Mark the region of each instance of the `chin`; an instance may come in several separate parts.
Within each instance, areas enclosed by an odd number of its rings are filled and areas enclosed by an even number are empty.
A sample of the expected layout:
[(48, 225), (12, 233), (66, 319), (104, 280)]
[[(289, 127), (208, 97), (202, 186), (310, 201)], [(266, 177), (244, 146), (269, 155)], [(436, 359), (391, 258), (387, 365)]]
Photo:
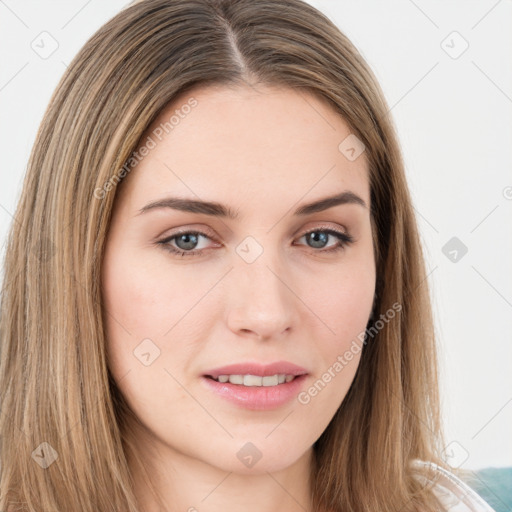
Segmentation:
[(261, 442), (262, 443), (247, 441), (236, 441), (232, 443), (235, 447), (222, 449), (222, 456), (214, 456), (212, 460), (207, 462), (227, 472), (231, 472), (242, 475), (255, 475), (279, 472), (291, 466), (295, 463), (303, 456), (307, 455), (308, 447), (303, 450), (298, 449), (297, 442), (292, 442), (289, 447), (280, 442), (276, 436), (276, 445), (273, 445), (268, 439)]

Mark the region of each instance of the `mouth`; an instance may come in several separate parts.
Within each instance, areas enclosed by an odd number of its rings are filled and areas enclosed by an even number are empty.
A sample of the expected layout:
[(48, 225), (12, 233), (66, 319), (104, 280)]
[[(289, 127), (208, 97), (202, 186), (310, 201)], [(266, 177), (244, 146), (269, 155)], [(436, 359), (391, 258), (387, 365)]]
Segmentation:
[(220, 383), (228, 383), (239, 386), (250, 387), (272, 387), (282, 385), (291, 382), (301, 375), (285, 374), (277, 374), (269, 376), (264, 376), (248, 374), (243, 375), (241, 374), (233, 374), (231, 375), (225, 374), (223, 375), (219, 375), (215, 377), (211, 375), (205, 375), (205, 377)]
[(265, 364), (252, 361), (231, 364), (209, 370), (203, 374), (201, 380), (208, 390), (218, 397), (244, 409), (261, 410), (275, 409), (293, 401), (301, 390), (308, 375), (306, 369), (288, 361), (281, 360)]
[(215, 377), (210, 375), (203, 375), (201, 381), (210, 394), (242, 409), (257, 411), (261, 411), (278, 409), (293, 402), (304, 387), (308, 374), (295, 375), (291, 374), (277, 374), (264, 376), (249, 374), (222, 374)]

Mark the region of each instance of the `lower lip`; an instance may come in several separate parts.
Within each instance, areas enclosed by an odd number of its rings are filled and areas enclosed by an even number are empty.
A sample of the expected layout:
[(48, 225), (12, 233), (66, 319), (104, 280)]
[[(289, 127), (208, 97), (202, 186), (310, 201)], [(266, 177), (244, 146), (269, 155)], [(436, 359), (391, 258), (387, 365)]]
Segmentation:
[(223, 398), (243, 408), (257, 410), (263, 410), (274, 409), (282, 406), (292, 400), (299, 394), (307, 375), (303, 375), (296, 377), (293, 381), (273, 386), (249, 386), (237, 385), (229, 383), (221, 383), (211, 378), (203, 376), (201, 379), (208, 388)]

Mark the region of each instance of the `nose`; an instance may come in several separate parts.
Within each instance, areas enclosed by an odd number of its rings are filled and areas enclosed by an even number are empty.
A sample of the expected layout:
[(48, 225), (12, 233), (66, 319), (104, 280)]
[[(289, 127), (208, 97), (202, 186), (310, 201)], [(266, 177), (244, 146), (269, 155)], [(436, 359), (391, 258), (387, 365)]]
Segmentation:
[(227, 315), (228, 328), (236, 334), (268, 340), (281, 337), (291, 330), (295, 329), (298, 316), (297, 306), (300, 301), (294, 293), (290, 273), (283, 270), (276, 258), (272, 259), (262, 256), (254, 262), (249, 264), (243, 261), (237, 261), (234, 268), (229, 277), (228, 298), (229, 309)]

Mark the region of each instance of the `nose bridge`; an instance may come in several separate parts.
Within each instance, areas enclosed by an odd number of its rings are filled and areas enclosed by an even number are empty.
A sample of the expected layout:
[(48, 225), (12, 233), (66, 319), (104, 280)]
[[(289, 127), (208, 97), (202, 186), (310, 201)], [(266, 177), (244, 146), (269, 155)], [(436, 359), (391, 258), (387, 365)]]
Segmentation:
[(229, 292), (231, 296), (231, 306), (228, 314), (230, 326), (233, 330), (253, 331), (263, 337), (267, 337), (280, 334), (292, 325), (295, 317), (295, 305), (294, 295), (288, 287), (287, 282), (288, 273), (284, 269), (278, 248), (270, 246), (270, 237), (266, 237), (267, 243), (265, 247), (259, 242), (249, 237), (237, 246)]

